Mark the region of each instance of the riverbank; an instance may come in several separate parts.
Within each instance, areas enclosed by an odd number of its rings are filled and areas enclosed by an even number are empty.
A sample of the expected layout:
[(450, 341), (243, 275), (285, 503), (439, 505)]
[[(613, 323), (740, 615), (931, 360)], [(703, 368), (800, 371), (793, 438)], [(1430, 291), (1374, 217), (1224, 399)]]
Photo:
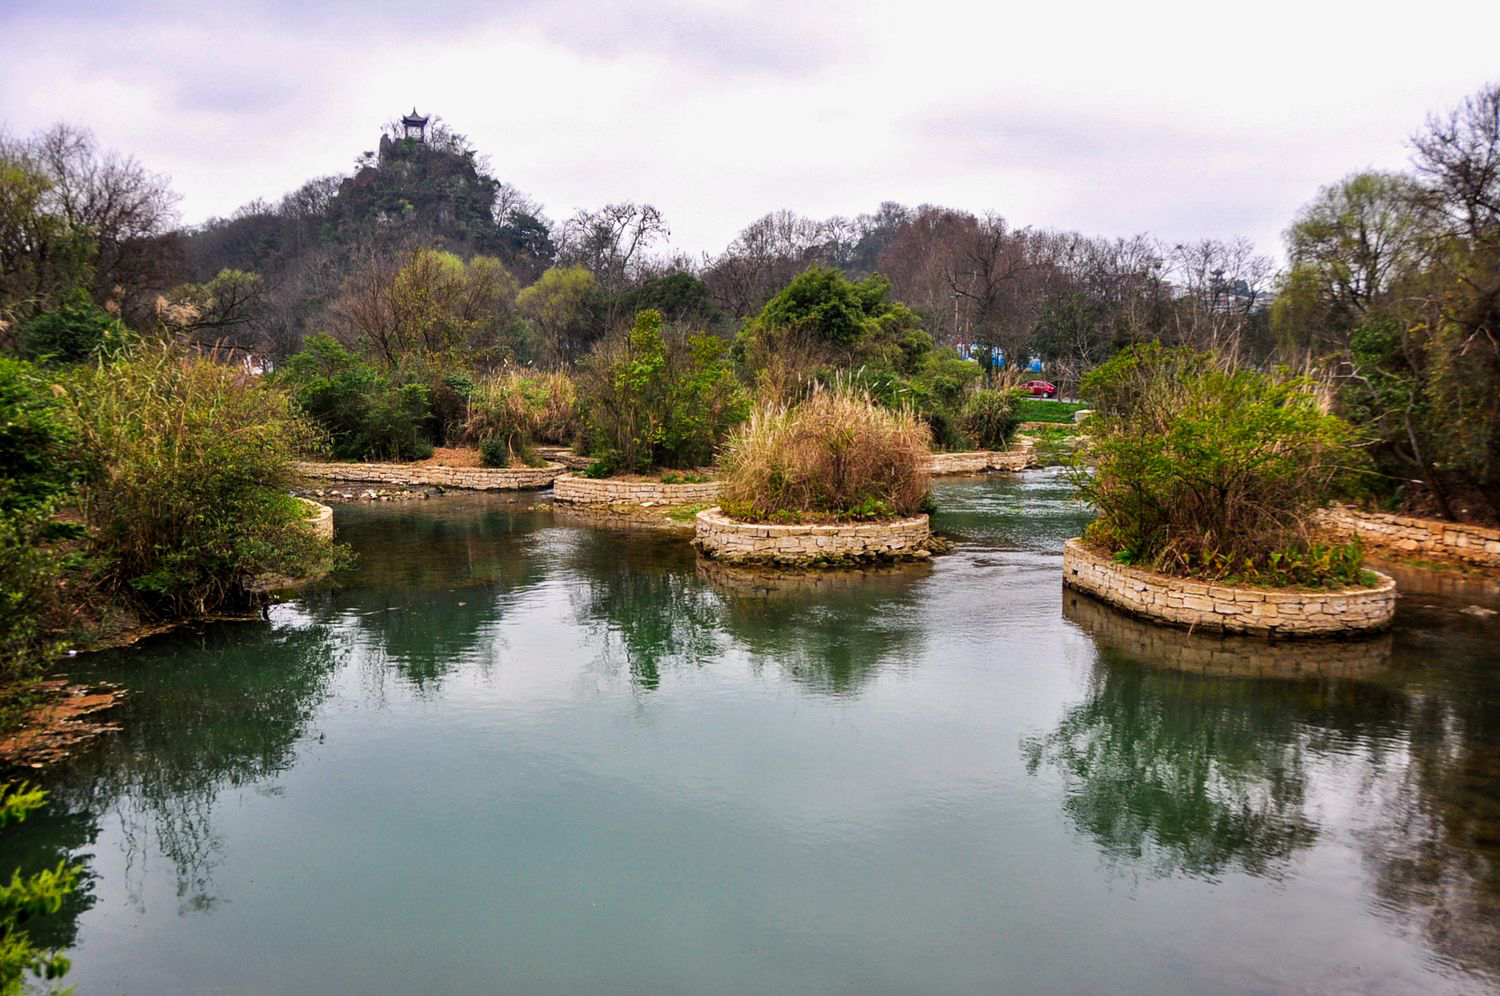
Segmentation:
[[(627, 976), (643, 989), (747, 992), (840, 987), (852, 959), (899, 988), (983, 991), (997, 951), (1021, 988), (1149, 989), (1164, 976), (1207, 990), (1231, 973), (1275, 992), (1359, 973), (1400, 991), (1483, 990), (1493, 964), (1493, 889), (1474, 869), (1500, 859), (1477, 802), (1500, 787), (1492, 712), (1500, 698), (1500, 620), (1462, 611), (1497, 600), (1423, 593), (1403, 596), (1390, 635), (1332, 644), (1338, 661), (1269, 641), (1186, 641), (1186, 631), (1068, 616), (1059, 579), (1061, 545), (1086, 519), (1062, 473), (1034, 472), (935, 481), (934, 527), (955, 537), (953, 554), (901, 569), (779, 574), (721, 569), (672, 533), (573, 525), (526, 493), (457, 493), (425, 502), (356, 502), (336, 507), (337, 533), (358, 555), (339, 585), (275, 607), (263, 621), (190, 630), (70, 662), (74, 683), (115, 682), (128, 694), (100, 719), (123, 727), (36, 776), (53, 794), (46, 821), (8, 829), (7, 847), (44, 867), (66, 858), (87, 864), (88, 900), (60, 913), (79, 991), (168, 991), (228, 977), (242, 989), (422, 989), (432, 971), (409, 954), (419, 944), (459, 988), (600, 989)], [(704, 955), (686, 962), (662, 933), (691, 927)], [(525, 892), (524, 911), (495, 907), (506, 890)], [(1402, 877), (1414, 852), (1424, 855), (1420, 882)], [(352, 935), (381, 940), (344, 959)], [(384, 902), (367, 902), (375, 868)], [(603, 966), (583, 953), (624, 952)]]

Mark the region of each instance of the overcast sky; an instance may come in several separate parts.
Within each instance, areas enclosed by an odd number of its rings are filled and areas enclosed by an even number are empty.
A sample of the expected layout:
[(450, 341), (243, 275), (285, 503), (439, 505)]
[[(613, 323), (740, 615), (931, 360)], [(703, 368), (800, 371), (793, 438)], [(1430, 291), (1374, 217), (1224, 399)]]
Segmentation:
[(859, 214), (886, 200), (999, 211), (1014, 223), (1123, 236), (1147, 230), (1169, 240), (1244, 235), (1277, 256), (1286, 222), (1319, 186), (1358, 168), (1403, 166), (1407, 139), (1426, 117), (1500, 75), (1500, 2), (1338, 3), (1025, 3), (866, 0), (859, 3), (658, 0), (636, 4), (551, 0), (244, 0), (230, 5), (178, 0), (0, 0), (0, 123), (21, 135), (65, 119), (172, 178), (185, 222), (198, 222), (260, 196), (273, 200), (311, 176), (350, 171), (356, 155), (375, 146), (382, 123), (412, 108), (440, 115), (490, 157), (495, 173), (540, 200), (551, 218), (625, 198), (653, 202), (667, 214), (675, 249), (716, 253), (749, 221), (780, 207), (813, 217)]

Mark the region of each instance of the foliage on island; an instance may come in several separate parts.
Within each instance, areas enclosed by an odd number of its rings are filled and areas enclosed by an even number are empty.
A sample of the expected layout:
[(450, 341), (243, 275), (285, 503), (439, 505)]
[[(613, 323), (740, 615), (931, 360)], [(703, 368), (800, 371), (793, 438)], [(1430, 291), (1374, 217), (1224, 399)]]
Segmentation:
[(63, 401), (76, 441), (77, 486), (71, 498), (87, 533), (89, 580), (117, 597), (127, 598), (154, 616), (171, 618), (240, 610), (262, 601), (257, 585), (269, 578), (299, 578), (325, 573), (332, 565), (332, 545), (311, 535), (305, 506), (291, 495), (294, 461), (319, 443), (318, 435), (286, 393), (240, 369), (197, 354), (168, 349), (144, 349), (117, 363), (82, 367), (64, 383)]
[(0, 648), (0, 688), (10, 692), (38, 673), (47, 658), (71, 640), (87, 642), (121, 620), (147, 621), (247, 611), (265, 603), (264, 582), (324, 574), (338, 559), (334, 546), (312, 534), (304, 505), (290, 496), (293, 461), (320, 439), (290, 396), (242, 368), (175, 347), (142, 346), (109, 363), (95, 361), (48, 374), (21, 361), (0, 358), (0, 457), (13, 469), (0, 484)]
[[(282, 489), (292, 441), (319, 435), (339, 458), (411, 460), (457, 442), (485, 448), (489, 462), (527, 460), (537, 442), (573, 443), (598, 456), (595, 472), (693, 469), (711, 461), (755, 398), (780, 414), (754, 416), (764, 434), (825, 394), (859, 393), (897, 421), (915, 419), (936, 448), (1003, 447), (1019, 420), (1068, 422), (1072, 406), (1012, 395), (1035, 361), (1066, 395), (1106, 389), (1107, 374), (1082, 378), (1114, 357), (1213, 355), (1212, 368), (1173, 367), (1192, 403), (1157, 419), (1158, 436), (1130, 435), (1121, 411), (1097, 451), (1154, 481), (1165, 447), (1182, 446), (1226, 474), (1250, 444), (1245, 420), (1294, 439), (1304, 475), (1326, 471), (1334, 414), (1368, 445), (1373, 472), (1357, 477), (1368, 498), (1392, 508), (1479, 522), (1500, 520), (1500, 86), (1488, 84), (1413, 137), (1412, 171), (1357, 174), (1324, 189), (1291, 223), (1285, 274), (1243, 240), (1162, 243), (1011, 226), (1001, 215), (886, 203), (858, 218), (807, 219), (779, 210), (750, 223), (721, 252), (698, 261), (667, 253), (668, 224), (655, 206), (625, 200), (550, 221), (536, 202), (502, 181), (462, 136), (439, 124), (420, 143), (392, 133), (349, 176), (317, 178), (283, 197), (189, 229), (179, 227), (168, 182), (67, 124), (0, 144), (0, 406), (16, 413), (0, 527), (0, 656), (8, 677), (22, 673), (65, 641), (78, 592), (106, 590), (145, 614), (204, 610), (250, 597), (242, 578), (280, 559), (275, 540), (254, 548), (237, 540), (284, 511), (257, 488)], [(1194, 523), (1167, 536), (1139, 509), (1110, 541), (1141, 561), (1231, 572), (1302, 542), (1293, 523)], [(243, 524), (162, 501), (199, 538), (160, 544), (161, 563), (129, 550), (131, 517), (164, 534), (173, 527), (131, 510), (165, 486), (246, 500)], [(267, 465), (220, 451), (271, 427), (285, 427)], [(1332, 411), (1306, 410), (1307, 382), (1274, 372), (1281, 363), (1307, 374)], [(177, 438), (173, 414), (194, 432), (169, 459), (147, 437)], [(114, 512), (101, 495), (112, 474), (132, 483)], [(186, 411), (212, 397), (223, 417), (196, 425)], [(1296, 509), (1335, 492), (1296, 483)], [(837, 499), (824, 512), (853, 515), (859, 503)], [(182, 373), (194, 354), (219, 372)], [(210, 585), (197, 571), (239, 571)], [(1221, 554), (1238, 566), (1203, 566)], [(225, 479), (204, 468), (223, 458)]]
[(582, 417), (583, 451), (597, 458), (601, 471), (639, 473), (655, 469), (691, 469), (711, 463), (720, 440), (748, 413), (748, 398), (736, 379), (724, 341), (710, 335), (665, 327), (660, 312), (650, 308), (638, 313), (630, 330), (601, 344), (579, 369), (578, 391)]
[(480, 446), (484, 465), (506, 467), (514, 462), (535, 463), (533, 453), (536, 443), (571, 444), (579, 433), (576, 390), (573, 379), (565, 373), (523, 373), (514, 369), (488, 376), (478, 383), (468, 397), (468, 409), (463, 431), (464, 438)]
[(893, 411), (850, 389), (823, 390), (794, 407), (767, 405), (752, 413), (750, 420), (728, 440), (719, 464), (723, 486), (719, 502), (726, 515), (749, 522), (855, 521), (910, 516), (922, 510), (929, 489), (930, 429), (910, 411)]
[(47, 547), (55, 511), (72, 484), (74, 437), (43, 373), (25, 362), (0, 356), (0, 462), (7, 470), (0, 478), (0, 689), (36, 674), (40, 663), (55, 649), (56, 637), (49, 625), (58, 614), (58, 559)]
[(1076, 472), (1079, 495), (1098, 512), (1085, 538), (1120, 561), (1179, 575), (1279, 585), (1341, 585), (1362, 583), (1362, 551), (1357, 543), (1338, 546), (1319, 545), (1312, 531), (1317, 509), (1356, 490), (1365, 464), (1353, 427), (1329, 410), (1328, 398), (1314, 383), (1284, 371), (1269, 373), (1239, 368), (1213, 354), (1152, 344), (1120, 353), (1085, 377), (1085, 389), (1098, 407), (1085, 453), (1090, 465)]

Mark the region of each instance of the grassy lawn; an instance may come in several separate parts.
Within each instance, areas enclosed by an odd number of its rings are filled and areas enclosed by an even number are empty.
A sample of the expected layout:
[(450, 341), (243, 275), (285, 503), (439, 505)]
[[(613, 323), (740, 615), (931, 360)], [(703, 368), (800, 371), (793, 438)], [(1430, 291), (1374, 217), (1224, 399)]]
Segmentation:
[(1024, 430), (1023, 434), (1034, 440), (1036, 444), (1038, 464), (1042, 466), (1059, 466), (1069, 464), (1077, 444), (1078, 429), (1070, 424), (1058, 424), (1050, 426)]
[(1073, 424), (1073, 413), (1088, 407), (1087, 403), (1050, 400), (1038, 398), (1027, 398), (1018, 401), (1018, 410), (1022, 421), (1051, 422), (1069, 424)]

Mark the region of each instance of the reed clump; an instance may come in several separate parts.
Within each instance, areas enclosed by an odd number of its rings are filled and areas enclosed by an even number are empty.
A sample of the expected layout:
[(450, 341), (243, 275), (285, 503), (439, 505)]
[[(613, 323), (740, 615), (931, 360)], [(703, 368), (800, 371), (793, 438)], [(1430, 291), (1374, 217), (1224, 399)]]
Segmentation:
[(854, 391), (821, 389), (796, 407), (764, 405), (728, 440), (720, 460), (721, 508), (730, 517), (751, 522), (802, 522), (869, 520), (909, 516), (921, 510), (928, 492), (931, 434), (927, 425), (908, 410), (889, 411)]
[(563, 372), (527, 372), (509, 370), (488, 376), (476, 384), (468, 399), (467, 415), (463, 425), (463, 438), (480, 446), (486, 454), (486, 463), (497, 463), (503, 453), (507, 461), (531, 462), (532, 449), (537, 442), (571, 445), (578, 435), (577, 396), (573, 379)]

